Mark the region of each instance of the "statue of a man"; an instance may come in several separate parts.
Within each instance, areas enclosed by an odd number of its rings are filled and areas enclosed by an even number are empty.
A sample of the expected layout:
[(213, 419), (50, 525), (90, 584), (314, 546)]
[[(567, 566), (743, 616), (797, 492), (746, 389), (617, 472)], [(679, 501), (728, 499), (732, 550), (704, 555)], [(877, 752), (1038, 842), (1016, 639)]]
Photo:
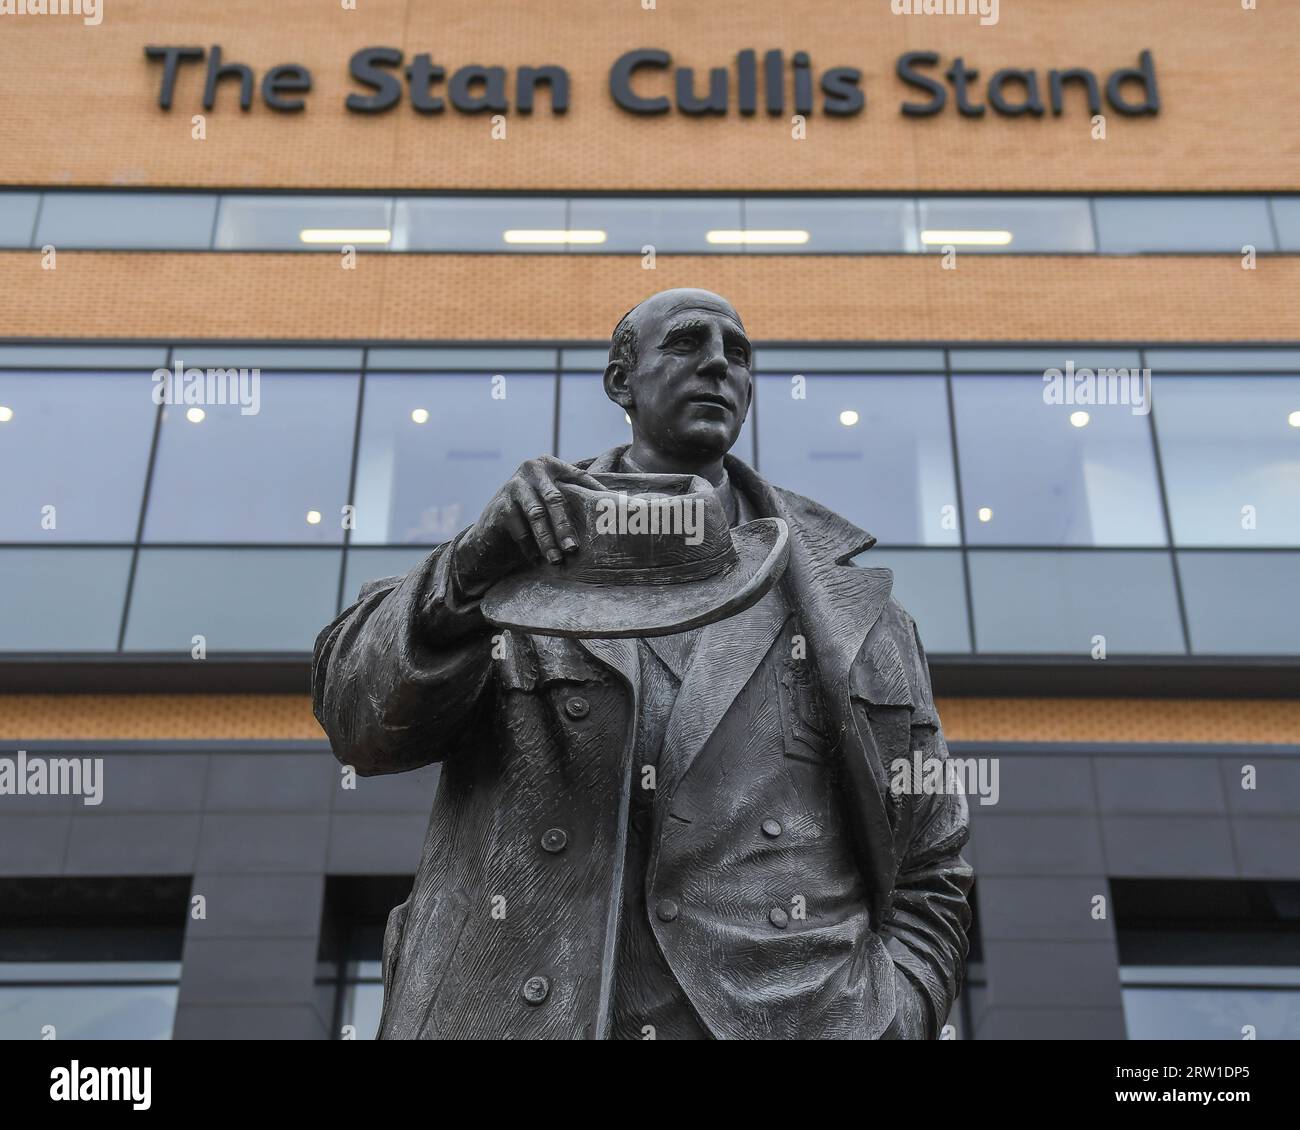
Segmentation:
[[(752, 347), (733, 306), (710, 291), (678, 289), (648, 297), (615, 328), (603, 387), (632, 420), (633, 443), (574, 466), (546, 456), (524, 462), (472, 525), (404, 577), (373, 583), (317, 640), (313, 679), (314, 709), (340, 760), (368, 776), (442, 762), (442, 776), (412, 894), (391, 914), (384, 941), (382, 1038), (936, 1038), (959, 989), (965, 956), (971, 871), (959, 854), (969, 830), (961, 794), (890, 791), (891, 764), (947, 756), (916, 625), (890, 594), (892, 574), (850, 562), (875, 539), (815, 502), (770, 484), (730, 454), (752, 401)], [(779, 583), (739, 613), (675, 634), (616, 639), (562, 638), (495, 626), (479, 607), (494, 587), (525, 570), (561, 569), (580, 550), (566, 486), (605, 489), (597, 474), (698, 475), (713, 488), (731, 526), (779, 518), (788, 530), (788, 564)]]

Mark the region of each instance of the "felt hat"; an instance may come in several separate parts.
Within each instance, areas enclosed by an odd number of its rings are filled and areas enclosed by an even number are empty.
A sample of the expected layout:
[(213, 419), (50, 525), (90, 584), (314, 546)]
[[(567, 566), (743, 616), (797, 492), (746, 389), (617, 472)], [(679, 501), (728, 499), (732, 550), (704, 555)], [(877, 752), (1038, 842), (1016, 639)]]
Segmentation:
[(551, 637), (622, 638), (669, 635), (721, 620), (753, 605), (783, 574), (789, 555), (788, 528), (781, 518), (761, 518), (732, 529), (717, 494), (707, 481), (695, 475), (594, 474), (604, 489), (599, 491), (571, 483), (556, 483), (564, 495), (579, 547), (556, 566), (545, 561), (515, 572), (489, 589), (479, 605), (486, 619), (500, 626)]

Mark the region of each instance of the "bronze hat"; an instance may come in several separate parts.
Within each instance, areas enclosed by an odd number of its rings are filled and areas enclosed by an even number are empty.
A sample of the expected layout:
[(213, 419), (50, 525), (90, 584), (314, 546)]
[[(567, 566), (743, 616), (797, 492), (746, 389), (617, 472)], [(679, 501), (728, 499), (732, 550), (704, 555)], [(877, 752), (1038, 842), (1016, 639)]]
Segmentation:
[(760, 599), (783, 574), (788, 558), (788, 528), (781, 518), (762, 518), (731, 529), (717, 494), (706, 480), (690, 474), (594, 474), (605, 489), (600, 491), (569, 483), (556, 484), (565, 497), (579, 547), (556, 566), (544, 561), (513, 574), (491, 587), (479, 606), (487, 619), (500, 626), (551, 637), (622, 638), (668, 635), (705, 625), (742, 611)]

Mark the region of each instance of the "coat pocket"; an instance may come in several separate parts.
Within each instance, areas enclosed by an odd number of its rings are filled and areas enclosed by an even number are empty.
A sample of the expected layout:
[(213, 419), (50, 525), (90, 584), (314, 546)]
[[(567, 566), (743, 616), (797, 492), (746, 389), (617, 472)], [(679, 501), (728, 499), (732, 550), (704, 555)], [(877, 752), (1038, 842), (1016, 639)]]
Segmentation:
[[(884, 784), (891, 830), (897, 831), (906, 805), (906, 796), (889, 788), (899, 762), (910, 758), (911, 734), (915, 704), (899, 650), (893, 639), (882, 634), (865, 655), (851, 668), (849, 697), (858, 707), (860, 728), (865, 729)], [(865, 727), (860, 723), (865, 714)]]

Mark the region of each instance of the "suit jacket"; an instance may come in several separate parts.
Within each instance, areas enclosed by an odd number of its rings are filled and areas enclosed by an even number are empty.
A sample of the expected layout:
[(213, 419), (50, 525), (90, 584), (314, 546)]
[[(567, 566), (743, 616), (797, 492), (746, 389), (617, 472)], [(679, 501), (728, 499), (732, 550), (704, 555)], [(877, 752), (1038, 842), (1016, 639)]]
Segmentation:
[[(397, 772), (441, 760), (442, 776), (412, 894), (391, 916), (384, 944), (385, 999), (380, 1038), (603, 1038), (608, 1032), (626, 844), (640, 675), (636, 641), (559, 639), (493, 629), (473, 607), (457, 607), (451, 581), (454, 540), (405, 577), (372, 584), (317, 640), (313, 673), (313, 706), (338, 758), (364, 774)], [(888, 766), (897, 758), (947, 756), (915, 624), (890, 596), (891, 573), (849, 563), (875, 539), (815, 502), (773, 486), (729, 455), (726, 470), (759, 515), (782, 517), (790, 527), (791, 554), (782, 590), (806, 637), (808, 664), (825, 704), (823, 723), (866, 910), (854, 975), (863, 978), (864, 1007), (853, 1036), (934, 1037), (958, 991), (965, 954), (971, 870), (958, 855), (968, 835), (966, 804), (961, 795), (891, 795)], [(719, 680), (699, 689), (680, 734), (698, 751), (723, 720), (742, 687)], [(725, 989), (707, 1017), (715, 1036), (742, 1037), (770, 1035), (742, 1007), (728, 1008)], [(587, 464), (595, 472), (617, 466), (619, 448)], [(683, 772), (659, 789), (679, 790), (694, 762), (686, 757)], [(900, 1013), (899, 1001), (917, 995), (926, 1007)], [(846, 1034), (812, 1024), (801, 1035)], [(740, 890), (720, 893), (721, 901), (745, 898)]]

